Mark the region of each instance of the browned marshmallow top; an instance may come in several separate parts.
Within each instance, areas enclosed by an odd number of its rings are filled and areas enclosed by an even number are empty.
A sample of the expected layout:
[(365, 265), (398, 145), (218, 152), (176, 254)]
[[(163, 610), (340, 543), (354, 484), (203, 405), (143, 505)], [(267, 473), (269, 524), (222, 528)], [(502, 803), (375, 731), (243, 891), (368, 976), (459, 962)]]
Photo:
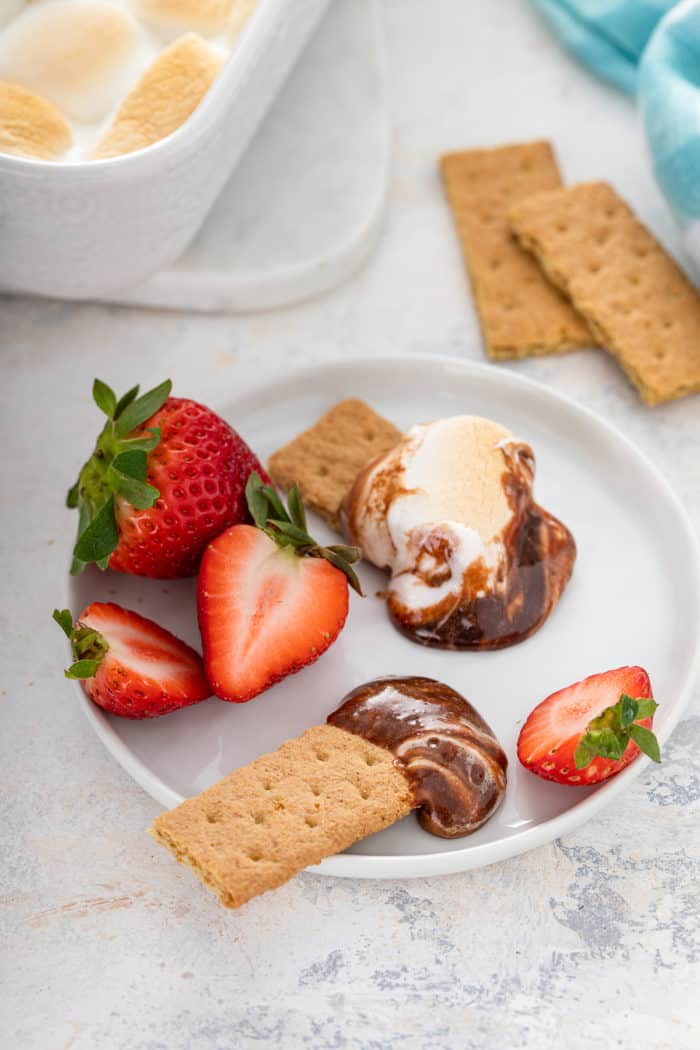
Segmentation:
[(469, 702), (453, 689), (433, 679), (421, 677), (387, 677), (362, 685), (348, 694), (341, 706), (328, 717), (328, 723), (362, 737), (374, 744), (390, 750), (409, 781), (418, 811), (418, 819), (425, 829), (438, 836), (452, 838), (471, 834), (489, 818), (500, 804), (505, 794), (507, 759), (491, 729)]

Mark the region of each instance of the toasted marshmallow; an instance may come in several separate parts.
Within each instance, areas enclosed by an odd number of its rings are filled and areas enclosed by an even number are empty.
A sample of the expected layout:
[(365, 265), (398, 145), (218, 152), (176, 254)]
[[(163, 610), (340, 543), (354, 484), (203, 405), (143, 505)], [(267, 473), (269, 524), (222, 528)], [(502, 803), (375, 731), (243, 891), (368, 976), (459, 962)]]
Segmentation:
[(369, 561), (392, 572), (391, 589), (404, 605), (418, 610), (440, 604), (447, 596), (462, 597), (465, 573), (478, 561), (492, 574), (498, 566), (502, 534), (514, 514), (503, 488), (504, 462), (502, 444), (514, 440), (506, 428), (480, 417), (459, 416), (413, 427), (403, 441), (361, 475), (353, 490), (349, 516), (350, 530)]
[(566, 526), (533, 500), (534, 456), (531, 448), (494, 422), (476, 417), (459, 416), (412, 428), (399, 445), (361, 471), (343, 507), (343, 520), (351, 539), (362, 547), (365, 558), (392, 572), (386, 601), (390, 617), (400, 629), (421, 644), (456, 649), (493, 649), (517, 643), (537, 630), (555, 607), (572, 572), (576, 554), (575, 541)]
[(27, 87), (49, 100), (70, 118), (88, 123), (97, 121), (104, 117), (123, 95), (135, 78), (145, 59), (143, 33), (133, 16), (121, 6), (95, 0), (57, 0), (51, 3), (29, 7), (10, 24), (0, 38), (0, 77)]
[(194, 111), (208, 91), (223, 65), (224, 58), (207, 45), (197, 34), (189, 33), (179, 38), (160, 53), (122, 103), (111, 126), (99, 141), (93, 155), (95, 159), (109, 158), (142, 149), (162, 139), (176, 130)]
[(22, 86), (0, 81), (0, 153), (4, 153), (47, 160), (56, 160), (71, 146), (72, 136), (70, 127), (58, 109), (49, 102)]
[(205, 33), (217, 33), (222, 31), (226, 25), (234, 0), (136, 0), (136, 12), (144, 21), (162, 28), (190, 29)]

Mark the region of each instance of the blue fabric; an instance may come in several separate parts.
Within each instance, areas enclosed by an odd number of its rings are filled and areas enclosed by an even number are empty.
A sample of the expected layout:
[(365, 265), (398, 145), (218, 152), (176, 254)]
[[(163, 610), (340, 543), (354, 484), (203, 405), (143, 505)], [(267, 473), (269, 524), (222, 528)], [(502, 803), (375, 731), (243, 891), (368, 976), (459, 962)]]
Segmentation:
[(685, 234), (686, 245), (700, 280), (700, 0), (535, 0), (531, 0), (563, 42), (592, 70), (630, 93), (637, 94), (657, 180), (672, 207)]
[(593, 71), (631, 93), (636, 91), (638, 62), (657, 23), (674, 5), (677, 0), (532, 0), (533, 5), (539, 10), (565, 44)]

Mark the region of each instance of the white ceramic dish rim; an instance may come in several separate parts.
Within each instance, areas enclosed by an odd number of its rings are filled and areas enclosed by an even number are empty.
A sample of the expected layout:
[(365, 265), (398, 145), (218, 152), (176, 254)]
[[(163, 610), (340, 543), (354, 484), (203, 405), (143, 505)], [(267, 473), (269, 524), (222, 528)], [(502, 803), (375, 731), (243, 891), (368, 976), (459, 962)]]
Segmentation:
[[(483, 866), (529, 851), (575, 829), (597, 813), (645, 770), (650, 760), (641, 756), (623, 771), (583, 800), (557, 816), (499, 841), (467, 846), (462, 850), (405, 855), (362, 855), (343, 853), (328, 858), (310, 870), (327, 876), (361, 878), (408, 878), (450, 874)], [(671, 714), (657, 734), (662, 745), (671, 734), (688, 704), (700, 667), (700, 547), (686, 509), (663, 474), (633, 442), (599, 415), (565, 395), (529, 378), (502, 369), (502, 381), (517, 389), (535, 391), (542, 397), (597, 426), (624, 447), (648, 473), (664, 494), (676, 513), (677, 525), (684, 531), (692, 561), (688, 566), (688, 576), (695, 580), (694, 634), (696, 642), (685, 680)], [(81, 688), (77, 686), (84, 710), (97, 735), (126, 772), (153, 798), (170, 809), (184, 799), (170, 789), (131, 752), (112, 728), (104, 713), (87, 699)], [(292, 378), (298, 383), (314, 379), (320, 370), (336, 372), (341, 380), (343, 374), (395, 366), (399, 361), (430, 364), (431, 368), (442, 367), (458, 368), (468, 375), (492, 373), (496, 367), (445, 355), (402, 354), (400, 358), (389, 355), (348, 359), (334, 358), (315, 366), (296, 370)], [(240, 395), (240, 401), (249, 401), (259, 396), (269, 398), (271, 389), (288, 386), (289, 378), (264, 382), (246, 388)]]
[(268, 29), (272, 30), (279, 10), (289, 0), (258, 0), (258, 4), (236, 42), (233, 50), (212, 87), (187, 120), (168, 136), (138, 151), (109, 158), (80, 161), (56, 161), (14, 156), (0, 153), (0, 175), (3, 171), (20, 175), (50, 171), (56, 179), (79, 179), (102, 178), (108, 168), (110, 174), (121, 174), (125, 168), (135, 168), (152, 165), (155, 154), (164, 155), (158, 159), (167, 160), (169, 154), (177, 155), (181, 147), (196, 139), (208, 125), (219, 119), (229, 93), (233, 93), (245, 70), (255, 62), (255, 51)]

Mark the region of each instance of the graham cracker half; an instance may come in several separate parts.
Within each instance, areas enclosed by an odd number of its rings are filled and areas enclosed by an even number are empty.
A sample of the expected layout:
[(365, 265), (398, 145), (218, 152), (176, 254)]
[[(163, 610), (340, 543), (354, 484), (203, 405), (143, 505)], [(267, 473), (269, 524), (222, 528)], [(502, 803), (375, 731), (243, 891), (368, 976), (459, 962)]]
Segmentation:
[(602, 181), (536, 195), (513, 206), (510, 221), (522, 244), (532, 252), (551, 280), (569, 296), (602, 344), (616, 358), (647, 404), (653, 405), (700, 391), (700, 295), (676, 264), (610, 185)]
[(296, 483), (305, 503), (329, 522), (334, 528), (338, 528), (338, 517), (340, 505), (361, 469), (372, 459), (388, 451), (396, 445), (402, 437), (402, 432), (361, 400), (349, 399), (338, 403), (325, 413), (316, 423), (273, 454), (268, 461), (268, 469), (272, 480), (286, 490)]
[(316, 726), (228, 776), (195, 797), (158, 817), (149, 832), (218, 895), (222, 905), (234, 909), (257, 895), (277, 887), (303, 869), (406, 816), (414, 807), (408, 782), (390, 752), (344, 730), (326, 725)]
[(586, 323), (555, 287), (549, 282), (535, 262), (520, 246), (511, 233), (508, 216), (510, 206), (533, 193), (562, 186), (561, 176), (550, 144), (546, 140), (492, 149), (471, 150), (444, 155), (440, 161), (441, 173), (461, 244), (480, 318), (483, 336), (488, 354), (492, 359), (508, 359), (553, 353), (592, 346), (594, 340)]

